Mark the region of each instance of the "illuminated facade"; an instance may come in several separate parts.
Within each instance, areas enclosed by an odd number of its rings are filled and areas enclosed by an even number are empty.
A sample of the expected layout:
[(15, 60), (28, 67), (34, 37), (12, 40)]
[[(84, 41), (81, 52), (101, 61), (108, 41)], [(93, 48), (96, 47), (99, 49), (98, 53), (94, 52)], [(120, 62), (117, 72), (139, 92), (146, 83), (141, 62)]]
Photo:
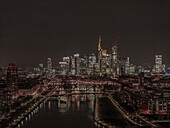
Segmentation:
[(71, 75), (79, 75), (80, 73), (80, 56), (77, 52), (77, 54), (74, 54), (73, 58), (72, 56), (71, 59)]
[(98, 47), (98, 56), (99, 70), (99, 74), (102, 75), (102, 54), (101, 41), (101, 36), (99, 36)]
[(110, 54), (107, 54), (106, 50), (103, 50), (102, 55), (102, 72), (101, 70), (102, 74), (102, 75), (109, 74), (110, 74)]
[(110, 74), (111, 73), (110, 66), (111, 62), (109, 61), (111, 61), (110, 54), (108, 54), (106, 50), (102, 49), (101, 44), (101, 36), (99, 36), (98, 49), (98, 64), (95, 64), (95, 70), (98, 70), (94, 72), (98, 73), (100, 75)]
[(70, 57), (66, 56), (68, 57), (63, 57), (63, 61), (61, 62), (59, 62), (60, 68), (60, 74), (63, 75), (69, 75), (70, 69)]
[(129, 70), (129, 74), (135, 74), (136, 72), (136, 66), (132, 64), (130, 64)]
[(63, 75), (67, 75), (68, 74), (68, 70), (66, 69), (68, 69), (67, 62), (59, 62), (60, 68), (60, 74)]
[(165, 64), (162, 64), (162, 55), (156, 55), (155, 58), (155, 65), (153, 71), (154, 69), (155, 73), (164, 73), (165, 71)]
[(99, 75), (100, 74), (100, 70), (99, 63), (94, 63), (94, 75)]
[(71, 68), (70, 73), (71, 75), (75, 75), (75, 67), (76, 69), (75, 64), (75, 58), (71, 56)]
[(80, 73), (80, 56), (77, 52), (77, 54), (74, 54), (75, 62), (75, 75), (79, 75)]
[(112, 46), (111, 51), (111, 74), (118, 75), (122, 74), (121, 73), (121, 67), (120, 60), (118, 54), (118, 48), (117, 43), (116, 41), (115, 45)]
[(82, 75), (86, 75), (87, 73), (87, 60), (84, 58), (80, 58), (80, 74)]
[(51, 58), (48, 58), (47, 61), (47, 69), (51, 69), (52, 67), (52, 62)]
[(94, 53), (91, 54), (93, 55), (89, 55), (88, 59), (89, 57), (88, 62), (88, 75), (93, 75), (94, 73), (94, 69), (95, 71), (94, 65), (96, 62), (96, 57)]
[(18, 69), (16, 65), (14, 64), (9, 64), (7, 70), (7, 88), (13, 92), (16, 92), (18, 89), (17, 81), (18, 77)]
[(130, 72), (130, 58), (128, 56), (125, 63), (125, 74), (129, 74)]

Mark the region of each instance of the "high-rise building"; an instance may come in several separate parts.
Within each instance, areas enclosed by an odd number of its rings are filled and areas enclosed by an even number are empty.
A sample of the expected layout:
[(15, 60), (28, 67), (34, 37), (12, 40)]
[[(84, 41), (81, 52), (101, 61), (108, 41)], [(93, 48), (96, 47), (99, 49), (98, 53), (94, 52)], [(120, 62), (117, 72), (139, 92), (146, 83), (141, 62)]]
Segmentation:
[(71, 61), (71, 68), (70, 73), (71, 75), (75, 75), (75, 58), (72, 56), (70, 57)]
[(75, 53), (73, 57), (70, 57), (71, 61), (71, 69), (70, 72), (71, 70), (71, 75), (79, 75), (80, 73), (80, 54), (77, 53), (76, 55)]
[(162, 55), (155, 55), (155, 66), (153, 67), (155, 67), (154, 71), (157, 73), (161, 73), (165, 72), (165, 64), (162, 63)]
[(93, 52), (90, 56), (89, 54), (88, 65), (88, 75), (93, 75), (94, 73), (94, 65), (96, 62), (96, 57), (94, 53)]
[(102, 72), (102, 54), (101, 41), (101, 36), (99, 36), (98, 47), (98, 57), (99, 69), (99, 73), (101, 76)]
[(47, 58), (47, 69), (51, 69), (52, 67), (52, 62), (51, 58)]
[(68, 73), (68, 67), (67, 62), (59, 62), (60, 68), (60, 74), (63, 75), (67, 75)]
[(107, 51), (106, 50), (102, 50), (102, 54), (101, 63), (101, 74), (104, 75), (106, 74), (106, 70), (107, 66), (106, 62), (107, 60), (106, 53)]
[(79, 68), (80, 72), (81, 75), (86, 75), (87, 73), (87, 62), (85, 58), (80, 58), (80, 70)]
[(63, 61), (61, 62), (59, 62), (60, 68), (60, 74), (63, 75), (69, 75), (70, 67), (70, 57), (66, 56), (68, 57), (63, 57)]
[(111, 62), (109, 61), (111, 61), (110, 54), (108, 54), (106, 50), (102, 49), (101, 44), (102, 40), (101, 42), (101, 36), (99, 36), (98, 47), (98, 62), (97, 60), (98, 64), (95, 64), (95, 65), (97, 72), (95, 73), (97, 73), (99, 69), (99, 75), (101, 75), (110, 74), (111, 70), (110, 71), (110, 66)]
[(18, 69), (16, 65), (14, 64), (9, 64), (7, 70), (7, 88), (13, 92), (16, 92), (18, 89), (17, 81), (18, 77)]
[(138, 66), (137, 69), (138, 74), (143, 73), (144, 73), (144, 67), (142, 66)]
[(115, 74), (118, 75), (116, 74), (120, 75), (121, 69), (120, 61), (119, 58), (118, 53), (118, 49), (117, 42), (114, 43), (116, 44), (112, 46), (111, 51), (111, 74)]
[(129, 70), (129, 74), (133, 74), (132, 75), (136, 73), (136, 66), (132, 64), (130, 64)]
[(70, 57), (66, 56), (67, 57), (63, 57), (63, 62), (65, 62), (65, 71), (66, 75), (69, 75), (69, 73), (71, 69), (71, 62)]
[(111, 67), (110, 69), (111, 63), (111, 59), (110, 54), (106, 54), (106, 74), (109, 74), (107, 75), (111, 74)]
[(110, 55), (109, 53), (108, 55), (106, 50), (103, 50), (102, 53), (102, 59), (101, 63), (102, 61), (101, 65), (102, 69), (101, 71), (102, 75), (110, 74), (110, 62), (111, 60)]
[(80, 73), (80, 69), (79, 71), (80, 67), (80, 54), (76, 53), (78, 54), (74, 54), (75, 62), (75, 75), (79, 75)]
[(165, 73), (166, 71), (166, 67), (164, 63), (162, 66), (162, 72)]
[(99, 63), (94, 63), (94, 75), (99, 75), (100, 73), (99, 67)]
[(86, 72), (86, 76), (88, 73), (89, 61), (89, 55), (88, 57), (85, 53), (84, 57), (85, 61)]
[(128, 56), (125, 63), (125, 74), (129, 74), (130, 72), (130, 58)]

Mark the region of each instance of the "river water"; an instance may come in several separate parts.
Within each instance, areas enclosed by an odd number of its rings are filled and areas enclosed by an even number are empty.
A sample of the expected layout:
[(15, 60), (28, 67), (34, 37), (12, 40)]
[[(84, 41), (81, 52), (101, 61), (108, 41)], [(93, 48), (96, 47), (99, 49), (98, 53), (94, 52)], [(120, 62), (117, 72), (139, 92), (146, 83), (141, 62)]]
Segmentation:
[(93, 116), (95, 100), (96, 95), (92, 94), (88, 94), (90, 95), (73, 95), (68, 97), (64, 97), (64, 96), (56, 98), (52, 98), (48, 99), (42, 103), (31, 113), (17, 126), (20, 128), (95, 128), (95, 126), (93, 120)]

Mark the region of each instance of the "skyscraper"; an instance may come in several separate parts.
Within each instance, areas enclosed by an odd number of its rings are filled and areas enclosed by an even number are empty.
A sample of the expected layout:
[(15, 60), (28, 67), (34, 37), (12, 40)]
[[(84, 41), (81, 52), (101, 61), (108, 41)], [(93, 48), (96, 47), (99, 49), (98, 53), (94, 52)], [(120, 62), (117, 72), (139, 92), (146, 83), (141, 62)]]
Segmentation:
[(99, 68), (99, 72), (101, 76), (102, 73), (102, 54), (101, 41), (101, 36), (99, 36), (98, 47), (98, 58)]
[(80, 54), (77, 53), (76, 55), (75, 53), (73, 57), (70, 57), (71, 61), (71, 75), (79, 75), (80, 73)]
[(86, 75), (87, 73), (87, 63), (86, 59), (82, 57), (81, 59), (80, 57), (80, 67), (79, 65), (80, 69), (80, 74), (82, 75)]
[(114, 74), (120, 74), (120, 67), (118, 55), (118, 49), (117, 42), (114, 43), (116, 44), (112, 46), (111, 51), (111, 73)]
[(18, 75), (18, 69), (16, 65), (14, 64), (9, 64), (7, 70), (7, 88), (13, 92), (16, 92), (18, 89), (17, 83)]
[(47, 58), (47, 69), (51, 69), (52, 67), (52, 62), (51, 58)]
[(75, 62), (75, 75), (79, 75), (80, 73), (80, 54), (76, 53), (78, 54), (74, 54)]
[(125, 63), (125, 74), (129, 74), (130, 72), (130, 58), (128, 56)]
[(59, 62), (60, 68), (60, 74), (63, 75), (69, 75), (70, 67), (70, 57), (66, 56), (68, 57), (63, 57), (63, 61), (61, 62)]
[(67, 68), (68, 70), (67, 62), (59, 62), (60, 68), (60, 74), (63, 75), (68, 75), (68, 71)]
[(162, 64), (162, 55), (155, 55), (155, 72), (157, 73), (161, 73), (165, 72), (165, 64)]
[(93, 52), (90, 56), (89, 54), (89, 58), (88, 61), (89, 59), (88, 66), (88, 75), (93, 75), (94, 73), (94, 68), (95, 70), (94, 65), (96, 62), (96, 57), (94, 53)]
[(109, 59), (109, 53), (108, 55), (106, 50), (102, 50), (102, 56), (101, 67), (101, 71), (102, 75), (105, 75), (109, 73), (108, 70), (108, 65), (109, 61), (108, 63)]

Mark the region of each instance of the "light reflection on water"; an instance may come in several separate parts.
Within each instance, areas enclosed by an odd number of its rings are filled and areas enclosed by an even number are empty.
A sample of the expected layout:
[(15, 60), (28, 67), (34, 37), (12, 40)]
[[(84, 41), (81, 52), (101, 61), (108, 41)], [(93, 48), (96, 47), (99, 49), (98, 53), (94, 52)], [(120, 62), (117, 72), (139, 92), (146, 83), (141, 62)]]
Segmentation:
[[(49, 127), (70, 127), (70, 125), (77, 125), (77, 127), (88, 127), (92, 128), (95, 127), (93, 123), (93, 117), (95, 96), (94, 94), (90, 94), (88, 95), (74, 95), (66, 97), (67, 96), (56, 97), (58, 98), (52, 98), (47, 100), (42, 103), (22, 121), (23, 122), (19, 124), (18, 127), (23, 128), (45, 127), (46, 127), (46, 124)], [(74, 124), (77, 122), (81, 123), (79, 124)], [(74, 121), (76, 122), (74, 123), (73, 123)], [(63, 125), (62, 123), (63, 121)]]

